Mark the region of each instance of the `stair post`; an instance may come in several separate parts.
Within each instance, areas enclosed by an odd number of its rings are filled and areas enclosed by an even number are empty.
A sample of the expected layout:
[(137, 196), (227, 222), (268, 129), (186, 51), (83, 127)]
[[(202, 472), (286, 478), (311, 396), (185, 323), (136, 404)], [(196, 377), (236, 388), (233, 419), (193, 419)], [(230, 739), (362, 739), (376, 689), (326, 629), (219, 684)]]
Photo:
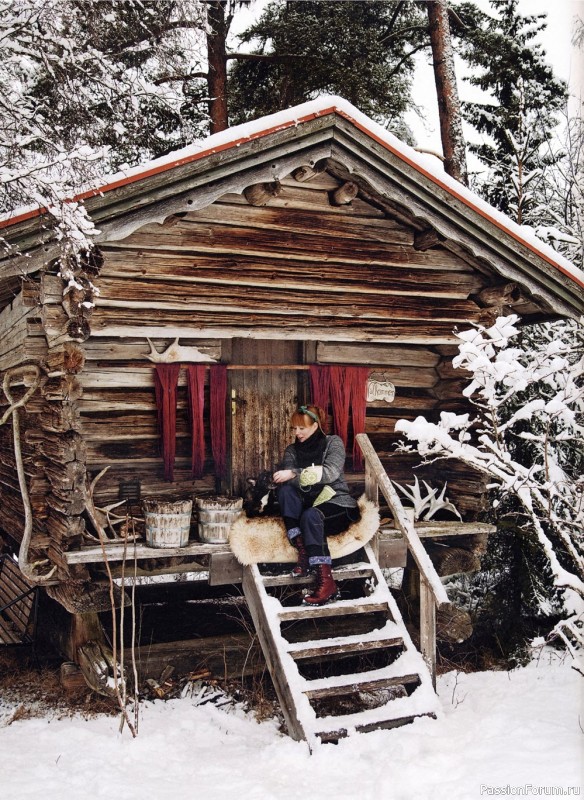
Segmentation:
[(436, 689), (436, 607), (433, 593), (427, 580), (420, 572), (420, 649), (430, 672), (434, 689)]

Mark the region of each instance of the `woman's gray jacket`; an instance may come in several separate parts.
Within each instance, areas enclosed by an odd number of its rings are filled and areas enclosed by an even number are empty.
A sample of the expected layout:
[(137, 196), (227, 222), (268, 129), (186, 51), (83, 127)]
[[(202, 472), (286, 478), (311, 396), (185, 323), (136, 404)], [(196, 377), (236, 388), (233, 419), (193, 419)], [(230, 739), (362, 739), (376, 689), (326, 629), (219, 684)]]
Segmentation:
[[(351, 496), (343, 473), (346, 456), (345, 449), (342, 439), (335, 435), (327, 435), (322, 464), (323, 468), (322, 478), (319, 484), (314, 484), (311, 488), (328, 485), (335, 491), (335, 495), (328, 502), (348, 508), (357, 506), (357, 501)], [(295, 478), (288, 482), (300, 489), (299, 475), (303, 470), (298, 467), (295, 446), (292, 444), (286, 448), (281, 467), (295, 472)]]

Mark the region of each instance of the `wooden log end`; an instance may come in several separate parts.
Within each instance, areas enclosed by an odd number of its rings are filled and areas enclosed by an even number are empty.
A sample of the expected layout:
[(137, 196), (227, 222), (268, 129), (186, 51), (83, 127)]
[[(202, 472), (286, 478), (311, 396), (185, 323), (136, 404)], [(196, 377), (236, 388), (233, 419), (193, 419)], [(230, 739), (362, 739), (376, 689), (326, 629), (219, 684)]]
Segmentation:
[(355, 182), (347, 181), (335, 190), (329, 193), (329, 198), (331, 205), (338, 206), (348, 204), (358, 195), (359, 188)]
[(436, 638), (440, 641), (452, 644), (461, 643), (470, 637), (473, 631), (473, 627), (469, 613), (465, 610), (452, 605), (452, 606), (438, 610), (436, 614)]
[(243, 192), (244, 196), (248, 203), (253, 206), (259, 207), (267, 205), (269, 201), (280, 194), (282, 190), (281, 183), (277, 182), (254, 184), (248, 187)]

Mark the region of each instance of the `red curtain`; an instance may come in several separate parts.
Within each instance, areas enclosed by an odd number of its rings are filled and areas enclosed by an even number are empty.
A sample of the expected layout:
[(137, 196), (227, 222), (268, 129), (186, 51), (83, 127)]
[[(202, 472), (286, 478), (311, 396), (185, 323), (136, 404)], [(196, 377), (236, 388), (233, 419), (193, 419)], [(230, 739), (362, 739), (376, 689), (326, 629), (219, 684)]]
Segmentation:
[(350, 400), (350, 387), (347, 381), (346, 372), (347, 368), (339, 366), (330, 366), (330, 389), (332, 405), (333, 419), (333, 427), (334, 433), (340, 437), (347, 448), (348, 439), (349, 410)]
[(346, 379), (347, 383), (350, 387), (350, 403), (353, 431), (353, 469), (358, 472), (362, 471), (364, 467), (361, 449), (356, 441), (357, 434), (365, 432), (365, 423), (367, 399), (367, 382), (369, 374), (369, 368), (363, 367), (346, 367)]
[(180, 364), (170, 363), (168, 364), (156, 364), (154, 376), (155, 380), (155, 393), (157, 412), (159, 437), (161, 438), (165, 480), (169, 481), (173, 480), (176, 445), (176, 392), (180, 368)]
[[(340, 437), (347, 448), (349, 426), (349, 418), (352, 417), (353, 436), (365, 432), (367, 381), (370, 369), (365, 367), (310, 365), (311, 396), (313, 403), (328, 410), (329, 398), (332, 404), (333, 424), (334, 433)], [(363, 467), (362, 455), (359, 447), (354, 440), (353, 447), (353, 467), (355, 471), (362, 471)]]
[(226, 365), (221, 364), (210, 366), (210, 414), (211, 444), (215, 467), (215, 476), (222, 479), (225, 475), (226, 463), (226, 406), (227, 384), (227, 370)]
[(203, 477), (205, 457), (204, 422), (204, 389), (206, 368), (204, 365), (186, 364), (187, 378), (189, 418), (191, 426), (191, 466), (193, 477), (198, 478)]
[(310, 365), (309, 372), (312, 404), (321, 408), (328, 414), (330, 403), (330, 388), (331, 382), (330, 367), (314, 364)]

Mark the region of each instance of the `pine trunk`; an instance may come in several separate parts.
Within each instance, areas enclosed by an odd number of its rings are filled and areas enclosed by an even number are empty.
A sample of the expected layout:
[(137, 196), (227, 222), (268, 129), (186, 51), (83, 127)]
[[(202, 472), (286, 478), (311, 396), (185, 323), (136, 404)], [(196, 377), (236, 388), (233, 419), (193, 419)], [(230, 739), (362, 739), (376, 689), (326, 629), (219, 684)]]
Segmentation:
[(228, 128), (227, 95), (227, 73), (226, 40), (230, 22), (226, 19), (224, 4), (220, 2), (212, 2), (208, 4), (207, 18), (211, 31), (207, 34), (208, 68), (209, 110), (211, 120), (210, 133), (213, 134)]
[(446, 0), (432, 0), (427, 3), (434, 72), (437, 94), (442, 144), (445, 161), (444, 165), (446, 173), (468, 186), (465, 146), (457, 87), (447, 5)]

